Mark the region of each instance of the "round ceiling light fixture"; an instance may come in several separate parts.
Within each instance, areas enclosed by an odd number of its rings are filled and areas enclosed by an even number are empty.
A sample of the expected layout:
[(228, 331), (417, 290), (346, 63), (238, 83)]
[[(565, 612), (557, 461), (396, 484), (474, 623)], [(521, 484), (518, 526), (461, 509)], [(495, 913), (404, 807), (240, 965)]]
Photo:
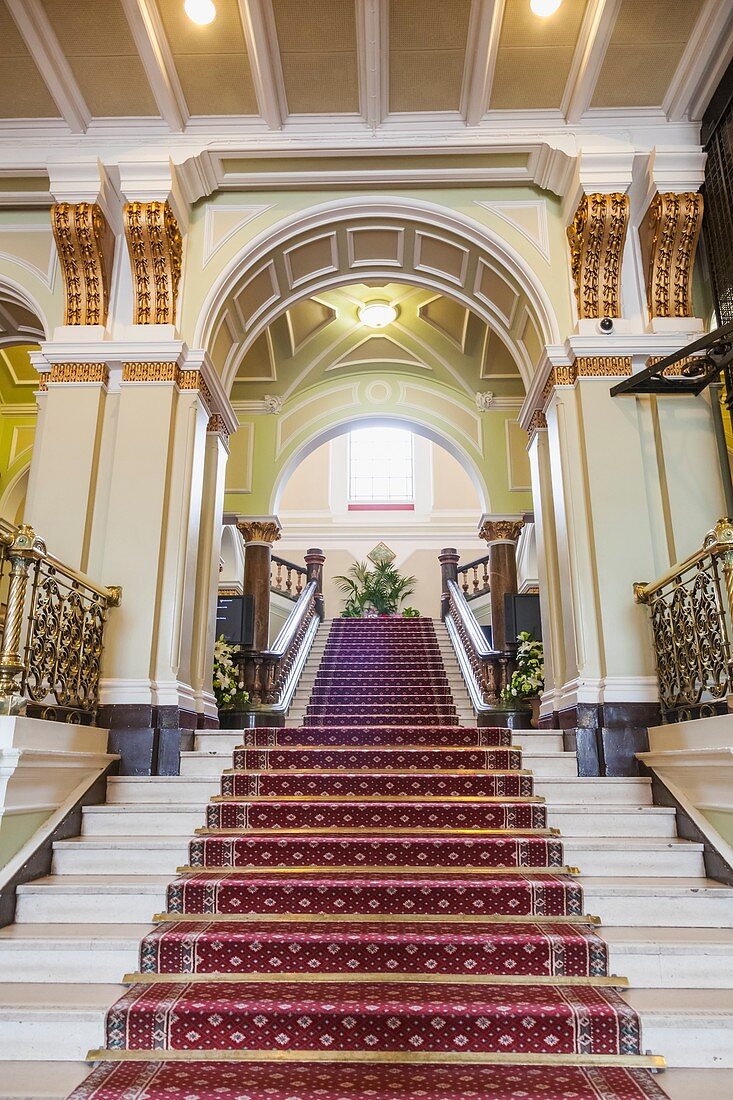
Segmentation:
[(198, 25), (204, 26), (212, 23), (216, 16), (216, 9), (212, 0), (185, 0), (184, 9), (189, 18)]
[(358, 316), (361, 323), (368, 327), (375, 328), (383, 328), (395, 321), (398, 315), (398, 309), (390, 303), (383, 301), (370, 301), (359, 307), (358, 312)]
[(530, 8), (535, 15), (542, 17), (547, 17), (552, 15), (559, 9), (562, 0), (530, 0)]

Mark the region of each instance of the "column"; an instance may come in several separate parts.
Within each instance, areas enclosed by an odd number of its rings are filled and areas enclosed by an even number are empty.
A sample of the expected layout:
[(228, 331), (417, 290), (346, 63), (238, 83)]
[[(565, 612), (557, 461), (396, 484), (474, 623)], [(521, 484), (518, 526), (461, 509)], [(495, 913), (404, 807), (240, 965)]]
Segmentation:
[(516, 544), (524, 523), (523, 518), (516, 516), (501, 516), (483, 515), (479, 530), (479, 537), (487, 541), (489, 553), (489, 572), (492, 642), (493, 650), (504, 651), (515, 642), (516, 638), (507, 638), (506, 633), (505, 604), (505, 594), (517, 594)]
[(270, 594), (272, 545), (280, 538), (281, 524), (276, 515), (263, 517), (238, 517), (237, 526), (243, 537), (245, 548), (245, 559), (243, 589), (244, 595), (253, 597), (254, 611), (254, 633), (251, 649), (260, 652), (266, 650), (269, 644)]

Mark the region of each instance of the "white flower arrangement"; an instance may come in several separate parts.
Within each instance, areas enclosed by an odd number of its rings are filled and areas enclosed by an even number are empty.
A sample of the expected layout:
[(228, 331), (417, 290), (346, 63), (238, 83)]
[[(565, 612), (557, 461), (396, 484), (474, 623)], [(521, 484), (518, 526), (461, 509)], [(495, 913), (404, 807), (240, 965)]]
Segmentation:
[(507, 702), (529, 698), (538, 695), (544, 688), (544, 654), (542, 642), (533, 639), (530, 633), (525, 631), (518, 635), (517, 667), (512, 676), (508, 685), (502, 692), (502, 699)]
[(213, 688), (219, 710), (231, 710), (239, 708), (249, 701), (249, 695), (244, 689), (244, 685), (238, 680), (238, 669), (234, 659), (236, 647), (226, 642), (222, 634), (215, 643), (214, 650)]

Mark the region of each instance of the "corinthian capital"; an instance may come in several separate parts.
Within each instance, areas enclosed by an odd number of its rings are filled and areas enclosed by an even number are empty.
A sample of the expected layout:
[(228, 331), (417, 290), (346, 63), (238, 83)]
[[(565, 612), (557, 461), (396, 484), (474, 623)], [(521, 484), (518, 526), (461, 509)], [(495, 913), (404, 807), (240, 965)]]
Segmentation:
[(479, 529), (479, 537), (483, 539), (489, 544), (493, 542), (506, 541), (516, 542), (519, 538), (521, 531), (524, 526), (524, 520), (519, 517), (498, 517), (484, 516)]
[(263, 543), (272, 544), (281, 538), (281, 524), (275, 515), (268, 517), (254, 517), (237, 519), (237, 527), (243, 537), (245, 544), (256, 543)]

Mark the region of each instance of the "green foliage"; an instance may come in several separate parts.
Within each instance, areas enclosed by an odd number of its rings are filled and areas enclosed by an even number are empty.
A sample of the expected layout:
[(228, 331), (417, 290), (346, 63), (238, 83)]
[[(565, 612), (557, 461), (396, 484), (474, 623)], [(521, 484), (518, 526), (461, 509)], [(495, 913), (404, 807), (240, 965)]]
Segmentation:
[(415, 607), (408, 606), (402, 609), (402, 618), (416, 618), (420, 617), (421, 613)]
[(533, 639), (529, 632), (523, 632), (518, 635), (517, 667), (513, 674), (509, 684), (502, 692), (502, 699), (506, 702), (511, 702), (520, 699), (526, 699), (537, 695), (544, 689), (544, 659), (543, 644)]
[(414, 592), (416, 580), (414, 576), (405, 577), (389, 562), (378, 563), (371, 567), (365, 562), (354, 562), (347, 574), (334, 577), (339, 589), (345, 595), (345, 605), (342, 617), (362, 617), (365, 613), (374, 612), (378, 614), (395, 614), (404, 600)]
[(234, 658), (236, 647), (226, 642), (223, 635), (215, 642), (214, 651), (213, 688), (219, 710), (233, 710), (242, 708), (249, 700), (249, 696), (238, 679), (238, 671)]

